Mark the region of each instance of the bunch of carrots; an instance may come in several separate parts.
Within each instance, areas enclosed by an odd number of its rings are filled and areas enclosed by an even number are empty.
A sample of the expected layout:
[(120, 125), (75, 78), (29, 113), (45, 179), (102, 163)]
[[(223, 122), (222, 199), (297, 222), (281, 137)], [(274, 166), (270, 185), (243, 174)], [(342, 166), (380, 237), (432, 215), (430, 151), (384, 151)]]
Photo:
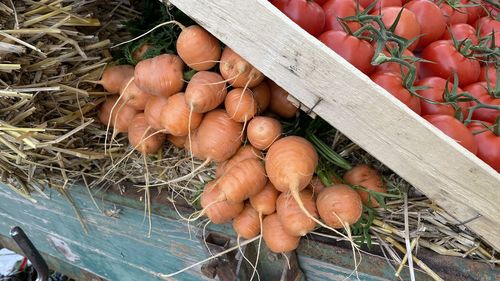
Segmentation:
[[(372, 168), (366, 165), (359, 165), (346, 172), (342, 180), (334, 177), (332, 186), (326, 187), (314, 176), (318, 163), (318, 154), (310, 142), (299, 136), (283, 136), (282, 125), (269, 111), (283, 118), (293, 118), (299, 110), (287, 99), (288, 93), (277, 85), (228, 47), (222, 49), (219, 41), (200, 26), (194, 25), (183, 27), (176, 44), (177, 54), (164, 54), (140, 61), (136, 66), (122, 65), (107, 68), (99, 82), (109, 93), (120, 94), (109, 99), (100, 107), (99, 120), (108, 127), (113, 127), (114, 133), (128, 133), (129, 145), (146, 155), (158, 152), (167, 140), (177, 147), (183, 147), (195, 157), (206, 161), (192, 172), (213, 161), (217, 163), (216, 178), (205, 185), (200, 201), (203, 209), (190, 221), (206, 215), (214, 224), (231, 223), (239, 236), (249, 240), (261, 234), (268, 247), (278, 253), (291, 251), (298, 247), (300, 237), (312, 231), (319, 225), (333, 230), (347, 228), (357, 222), (363, 213), (363, 203), (375, 207), (379, 205), (365, 190), (355, 190), (350, 185), (355, 185), (379, 192), (386, 192), (381, 176)], [(196, 72), (187, 84), (184, 78), (185, 64)]]

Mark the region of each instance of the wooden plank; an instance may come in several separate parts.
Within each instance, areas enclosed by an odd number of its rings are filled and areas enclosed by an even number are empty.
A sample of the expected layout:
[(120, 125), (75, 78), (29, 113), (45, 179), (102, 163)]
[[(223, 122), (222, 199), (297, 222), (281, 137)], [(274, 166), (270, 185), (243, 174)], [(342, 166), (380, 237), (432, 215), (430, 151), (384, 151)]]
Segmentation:
[[(156, 280), (162, 280), (155, 277), (159, 273), (170, 273), (203, 259), (206, 255), (201, 244), (194, 235), (200, 230), (191, 225), (191, 238), (187, 225), (176, 220), (153, 215), (154, 226), (151, 237), (147, 237), (148, 228), (141, 210), (120, 206), (121, 215), (119, 219), (107, 217), (98, 211), (89, 198), (74, 192), (74, 198), (86, 221), (90, 231), (90, 235), (85, 235), (69, 204), (62, 197), (55, 193), (51, 194), (51, 200), (39, 198), (39, 204), (33, 204), (15, 194), (10, 190), (0, 184), (0, 234), (7, 236), (11, 227), (15, 225), (21, 226), (40, 251), (87, 271), (111, 281)], [(210, 280), (200, 275), (200, 266), (178, 276), (184, 280)], [(113, 204), (100, 200), (101, 209), (114, 209)]]
[(316, 113), (394, 171), (435, 201), (457, 219), (457, 223), (479, 217), (465, 224), (490, 243), (495, 249), (500, 250), (500, 191), (500, 174), (420, 117), (319, 41), (308, 34), (265, 0), (171, 0), (172, 3), (229, 46), (308, 107), (313, 107)]

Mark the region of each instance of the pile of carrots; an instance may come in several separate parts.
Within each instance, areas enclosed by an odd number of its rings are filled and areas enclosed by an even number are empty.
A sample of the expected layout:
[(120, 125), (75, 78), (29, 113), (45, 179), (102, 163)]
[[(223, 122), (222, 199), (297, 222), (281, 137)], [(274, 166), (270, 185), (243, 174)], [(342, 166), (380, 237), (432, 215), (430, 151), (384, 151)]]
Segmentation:
[[(183, 147), (195, 157), (206, 161), (200, 167), (193, 169), (193, 173), (212, 161), (217, 163), (216, 178), (205, 185), (200, 201), (202, 208), (200, 215), (205, 215), (215, 224), (232, 222), (234, 229), (241, 238), (250, 239), (261, 234), (268, 247), (275, 252), (287, 252), (297, 248), (301, 237), (314, 230), (318, 225), (332, 229), (347, 228), (358, 221), (363, 211), (363, 203), (373, 206), (379, 206), (365, 191), (353, 189), (350, 185), (359, 185), (378, 192), (385, 192), (383, 181), (375, 170), (365, 165), (356, 166), (346, 173), (343, 180), (333, 179), (334, 185), (326, 188), (314, 175), (318, 164), (318, 155), (313, 145), (300, 136), (283, 136), (282, 124), (274, 117), (291, 118), (297, 114), (297, 108), (287, 100), (288, 93), (267, 78), (258, 70), (228, 47), (222, 49), (219, 41), (200, 26), (183, 27), (176, 44), (177, 54), (164, 54), (140, 61), (135, 67), (127, 65), (109, 67), (104, 72), (100, 83), (108, 92), (119, 95), (108, 99), (101, 107), (98, 119), (108, 127), (113, 127), (114, 133), (127, 133), (131, 147), (146, 155), (158, 152), (167, 140), (177, 147)], [(187, 84), (184, 77), (185, 64), (196, 72)]]

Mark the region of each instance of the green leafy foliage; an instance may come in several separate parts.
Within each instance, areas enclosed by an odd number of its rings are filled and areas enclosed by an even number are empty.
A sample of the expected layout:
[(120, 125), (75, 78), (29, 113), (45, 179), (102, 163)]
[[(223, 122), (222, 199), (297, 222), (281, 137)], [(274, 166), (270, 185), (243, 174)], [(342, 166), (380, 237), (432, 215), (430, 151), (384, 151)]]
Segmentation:
[[(142, 59), (151, 58), (166, 53), (176, 53), (175, 42), (181, 30), (176, 24), (168, 24), (157, 29), (145, 36), (137, 40), (131, 42), (120, 47), (119, 50), (113, 53), (114, 60), (121, 64), (128, 64), (135, 65)], [(190, 18), (173, 6), (168, 7), (159, 1), (155, 0), (145, 0), (142, 3), (141, 11), (142, 15), (138, 18), (124, 23), (126, 30), (134, 37), (141, 35), (152, 29), (159, 24), (170, 21), (175, 20), (186, 26), (195, 24)], [(145, 45), (148, 46), (147, 51), (138, 59), (134, 58), (134, 53)]]

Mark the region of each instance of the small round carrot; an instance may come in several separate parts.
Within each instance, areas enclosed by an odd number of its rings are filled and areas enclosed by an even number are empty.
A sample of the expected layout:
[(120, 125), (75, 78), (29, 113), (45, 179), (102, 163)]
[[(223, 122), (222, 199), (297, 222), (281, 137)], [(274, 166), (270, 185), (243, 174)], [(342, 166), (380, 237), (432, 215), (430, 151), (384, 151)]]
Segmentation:
[(219, 69), (222, 76), (234, 87), (243, 88), (256, 86), (261, 83), (264, 79), (264, 75), (245, 60), (228, 47), (223, 49), (222, 56), (221, 56)]
[(228, 222), (240, 214), (244, 207), (243, 202), (235, 203), (230, 203), (227, 201), (220, 201), (221, 193), (216, 184), (215, 181), (213, 181), (206, 184), (200, 199), (201, 205), (203, 208), (203, 212), (210, 220), (212, 222), (216, 224), (220, 224)]
[(269, 106), (270, 110), (284, 118), (291, 118), (295, 116), (298, 110), (287, 98), (289, 94), (286, 91), (270, 80), (269, 79), (269, 83), (271, 91), (271, 98)]
[(249, 89), (235, 88), (228, 93), (225, 100), (224, 104), (227, 112), (232, 119), (238, 122), (246, 122), (253, 118), (257, 111), (257, 105), (253, 97), (252, 93)]
[(223, 199), (229, 202), (241, 202), (258, 193), (263, 190), (267, 180), (264, 167), (260, 159), (250, 158), (245, 160), (244, 160), (237, 163), (226, 172), (222, 177), (218, 179), (218, 185), (219, 189), (224, 195)]
[[(361, 164), (354, 167), (348, 171), (344, 175), (344, 180), (348, 183), (352, 185), (358, 185), (370, 190), (377, 192), (383, 193), (387, 193), (387, 188), (384, 183), (381, 176), (376, 170), (369, 166), (365, 164)], [(372, 207), (378, 207), (380, 206), (378, 202), (374, 196), (370, 196), (369, 192), (361, 190), (356, 190), (361, 198), (362, 202)], [(371, 199), (368, 198), (371, 197)]]
[(279, 195), (280, 194), (272, 184), (272, 183), (268, 181), (263, 190), (249, 198), (251, 204), (256, 211), (264, 215), (270, 215), (276, 211), (276, 202)]
[(207, 70), (215, 66), (221, 56), (221, 47), (217, 38), (216, 38), (203, 28), (197, 25), (191, 25), (191, 26), (184, 28), (177, 38), (176, 47), (177, 52), (182, 59), (189, 67), (198, 71)]
[(183, 74), (183, 70), (184, 66), (182, 61), (178, 56), (170, 54), (163, 54), (153, 58), (147, 59), (140, 62), (136, 65), (134, 76), (135, 82), (140, 89), (152, 95), (168, 97), (181, 91), (184, 85)]
[(216, 177), (218, 178), (222, 176), (225, 172), (233, 167), (237, 163), (250, 158), (261, 159), (263, 158), (262, 152), (254, 147), (250, 145), (244, 145), (228, 160), (224, 162), (219, 163), (217, 166), (216, 173)]
[(175, 146), (179, 148), (184, 148), (185, 144), (187, 140), (187, 137), (185, 136), (179, 136), (167, 135), (167, 140)]
[(225, 161), (235, 154), (241, 145), (242, 139), (241, 133), (243, 128), (241, 123), (233, 121), (229, 116), (226, 111), (219, 109), (211, 111), (206, 114), (197, 130), (197, 134), (199, 149), (201, 154), (204, 158), (219, 162)]
[(163, 128), (162, 126), (160, 117), (162, 109), (167, 103), (168, 98), (161, 96), (151, 96), (146, 104), (144, 111), (146, 118), (146, 119), (151, 126), (153, 128), (157, 130), (162, 130)]
[[(278, 198), (276, 204), (276, 212), (285, 232), (293, 236), (304, 236), (316, 227), (316, 222), (310, 219), (308, 215), (305, 214), (299, 206), (297, 202), (289, 192), (281, 194)], [(318, 212), (317, 212), (315, 199), (311, 191), (305, 189), (298, 194), (305, 207), (313, 217), (318, 218)]]
[(193, 76), (188, 84), (185, 92), (186, 102), (188, 106), (195, 112), (200, 113), (204, 113), (214, 109), (224, 102), (227, 93), (226, 84), (218, 73), (206, 71), (200, 71)]
[(363, 208), (361, 199), (357, 192), (352, 189), (348, 186), (343, 184), (336, 184), (321, 191), (317, 197), (316, 204), (318, 212), (323, 221), (329, 226), (335, 228), (343, 228), (352, 225), (358, 221), (362, 214)]
[(88, 81), (90, 82), (102, 85), (107, 92), (114, 94), (118, 94), (121, 86), (123, 82), (129, 80), (134, 74), (134, 67), (130, 65), (120, 65), (116, 66), (110, 66), (105, 69), (102, 75), (101, 80), (97, 81)]
[(166, 104), (162, 107), (160, 117), (160, 121), (163, 127), (167, 133), (176, 136), (187, 136), (190, 131), (196, 129), (200, 124), (202, 120), (203, 114), (191, 112), (186, 104), (185, 97), (184, 93), (181, 92), (176, 94), (169, 97)]
[(269, 86), (268, 82), (265, 80), (259, 84), (251, 89), (254, 98), (257, 103), (258, 110), (257, 111), (259, 114), (265, 112), (268, 107), (270, 103), (271, 95), (270, 87)]
[(259, 215), (256, 210), (252, 208), (251, 204), (246, 204), (242, 212), (236, 217), (234, 219), (232, 224), (233, 228), (237, 234), (245, 239), (250, 239), (255, 237), (260, 234), (261, 228), (260, 222)]
[(281, 137), (282, 131), (282, 126), (280, 122), (274, 118), (261, 116), (257, 116), (250, 120), (247, 130), (247, 135), (248, 139), (252, 145), (256, 148), (261, 150), (265, 150), (269, 148), (273, 143)]
[(151, 96), (147, 93), (138, 88), (134, 80), (130, 81), (131, 77), (128, 81), (124, 82), (120, 88), (120, 94), (125, 103), (126, 104), (138, 110), (144, 110), (148, 101)]
[(156, 133), (156, 130), (152, 129), (147, 122), (144, 113), (139, 113), (132, 119), (129, 125), (128, 130), (128, 137), (130, 145), (135, 149), (140, 152), (144, 154), (152, 154), (157, 152), (163, 145), (165, 141), (165, 134), (160, 133)]
[(279, 253), (283, 253), (295, 250), (299, 245), (300, 237), (290, 235), (285, 232), (283, 226), (278, 218), (278, 216), (275, 212), (274, 214), (266, 216), (263, 221), (263, 225), (262, 230), (263, 238), (267, 246), (272, 252)]

